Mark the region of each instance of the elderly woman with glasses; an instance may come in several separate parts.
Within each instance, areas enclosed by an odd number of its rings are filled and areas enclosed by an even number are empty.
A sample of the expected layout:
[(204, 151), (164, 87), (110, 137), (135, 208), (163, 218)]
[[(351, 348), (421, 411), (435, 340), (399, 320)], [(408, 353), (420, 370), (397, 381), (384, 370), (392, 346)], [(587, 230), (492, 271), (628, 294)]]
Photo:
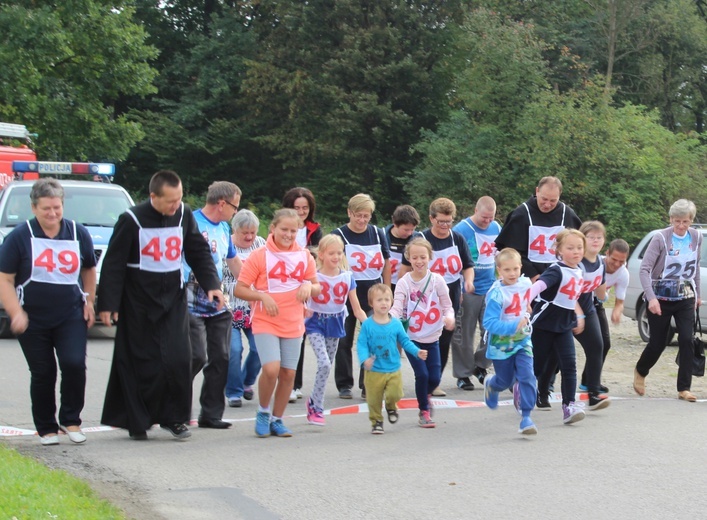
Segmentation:
[[(241, 407), (243, 399), (252, 401), (254, 394), (254, 384), (261, 369), (261, 365), (251, 326), (251, 310), (249, 302), (234, 297), (233, 292), (237, 281), (226, 264), (224, 264), (223, 271), (224, 293), (231, 299), (230, 304), (233, 314), (227, 384), (225, 390), (227, 400), (229, 407)], [(248, 210), (241, 210), (233, 218), (231, 222), (232, 233), (231, 240), (240, 259), (245, 262), (252, 252), (265, 245), (265, 239), (257, 235), (260, 223), (258, 217), (252, 212)], [(242, 367), (243, 340), (241, 332), (246, 336), (249, 346), (249, 352)]]
[(696, 207), (692, 201), (680, 199), (671, 206), (669, 212), (670, 226), (657, 232), (651, 240), (642, 260), (640, 268), (640, 278), (648, 311), (647, 316), (650, 334), (650, 338), (636, 365), (634, 375), (634, 390), (640, 395), (645, 395), (645, 379), (665, 348), (668, 331), (673, 317), (677, 328), (679, 348), (679, 366), (677, 378), (678, 398), (693, 403), (698, 399), (690, 392), (694, 352), (692, 342), (695, 313), (700, 303), (700, 256), (702, 241), (702, 234), (691, 226), (696, 214)]
[[(39, 179), (32, 187), (30, 194), (31, 208), (35, 218), (18, 225), (8, 236), (0, 249), (0, 297), (11, 320), (11, 331), (16, 334), (31, 373), (30, 389), (33, 418), (41, 444), (46, 446), (59, 444), (59, 430), (65, 432), (73, 443), (83, 443), (86, 439), (80, 428), (85, 395), (87, 330), (95, 321), (94, 304), (96, 285), (96, 261), (91, 237), (85, 226), (63, 218), (64, 190), (56, 178)], [(61, 372), (59, 421), (56, 416), (56, 400), (57, 358)]]

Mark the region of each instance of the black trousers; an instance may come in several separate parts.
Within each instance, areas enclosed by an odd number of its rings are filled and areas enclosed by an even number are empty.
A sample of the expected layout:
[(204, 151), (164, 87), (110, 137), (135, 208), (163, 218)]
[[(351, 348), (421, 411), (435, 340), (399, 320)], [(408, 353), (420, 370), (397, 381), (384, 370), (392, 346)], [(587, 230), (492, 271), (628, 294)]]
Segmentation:
[(665, 301), (659, 300), (661, 311), (660, 316), (647, 311), (647, 316), (650, 333), (650, 339), (642, 353), (636, 365), (636, 369), (640, 375), (644, 377), (648, 375), (651, 369), (659, 359), (666, 346), (665, 342), (672, 317), (674, 317), (677, 330), (679, 347), (679, 360), (680, 364), (677, 377), (677, 391), (691, 390), (692, 372), (694, 353), (692, 341), (695, 316), (695, 297), (686, 299), (674, 301)]
[(201, 411), (199, 417), (206, 419), (222, 419), (225, 407), (225, 388), (227, 383), (230, 348), (232, 314), (229, 312), (224, 312), (208, 317), (202, 317), (189, 314), (189, 334), (192, 350), (192, 380), (203, 368), (203, 382), (200, 397)]
[[(81, 424), (80, 414), (84, 406), (86, 379), (86, 357), (87, 325), (81, 312), (71, 319), (67, 320), (53, 328), (45, 329), (28, 328), (18, 339), (31, 373), (30, 391), (34, 424), (40, 436), (58, 432), (58, 425), (71, 426)], [(61, 371), (59, 424), (56, 419), (56, 398), (55, 394), (57, 374), (57, 360)]]

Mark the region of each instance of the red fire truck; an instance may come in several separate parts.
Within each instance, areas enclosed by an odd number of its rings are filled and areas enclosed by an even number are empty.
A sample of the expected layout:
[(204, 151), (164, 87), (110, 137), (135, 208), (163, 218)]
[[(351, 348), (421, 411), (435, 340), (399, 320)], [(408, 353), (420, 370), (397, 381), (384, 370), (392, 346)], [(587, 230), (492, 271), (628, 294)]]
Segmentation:
[(14, 161), (37, 161), (36, 153), (31, 148), (31, 135), (24, 125), (5, 123), (0, 122), (0, 190), (13, 180), (14, 174), (12, 167)]

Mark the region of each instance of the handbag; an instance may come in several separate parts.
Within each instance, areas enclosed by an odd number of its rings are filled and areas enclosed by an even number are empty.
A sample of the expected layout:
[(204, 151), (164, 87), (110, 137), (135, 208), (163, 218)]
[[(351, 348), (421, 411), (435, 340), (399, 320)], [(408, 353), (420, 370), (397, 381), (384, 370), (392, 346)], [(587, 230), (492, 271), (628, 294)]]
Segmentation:
[[(405, 331), (406, 332), (408, 331), (410, 319), (411, 318), (407, 317), (400, 320), (402, 324)], [(423, 296), (427, 288), (432, 275), (432, 273), (430, 273), (424, 287), (422, 291)], [(419, 305), (420, 300), (419, 297), (415, 305), (411, 314), (413, 314)]]
[[(694, 334), (692, 341), (693, 351), (694, 349), (693, 366), (692, 375), (696, 377), (703, 377), (705, 373), (705, 347), (706, 343), (702, 339), (702, 329), (699, 314), (699, 310), (697, 310), (694, 326)], [(676, 357), (676, 364), (679, 364), (679, 351)]]

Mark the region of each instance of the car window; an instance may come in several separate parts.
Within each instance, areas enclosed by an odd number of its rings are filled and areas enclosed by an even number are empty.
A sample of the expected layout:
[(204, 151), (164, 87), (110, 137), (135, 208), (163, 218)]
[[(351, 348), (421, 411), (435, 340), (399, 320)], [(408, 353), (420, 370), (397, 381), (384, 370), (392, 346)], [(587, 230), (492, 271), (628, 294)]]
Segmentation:
[[(96, 226), (113, 227), (120, 215), (131, 206), (131, 202), (121, 189), (99, 189), (88, 186), (64, 186), (64, 217), (86, 225)], [(31, 209), (29, 195), (32, 186), (19, 186), (13, 188), (8, 194), (8, 199), (0, 220), (0, 227), (13, 227), (33, 217)]]

